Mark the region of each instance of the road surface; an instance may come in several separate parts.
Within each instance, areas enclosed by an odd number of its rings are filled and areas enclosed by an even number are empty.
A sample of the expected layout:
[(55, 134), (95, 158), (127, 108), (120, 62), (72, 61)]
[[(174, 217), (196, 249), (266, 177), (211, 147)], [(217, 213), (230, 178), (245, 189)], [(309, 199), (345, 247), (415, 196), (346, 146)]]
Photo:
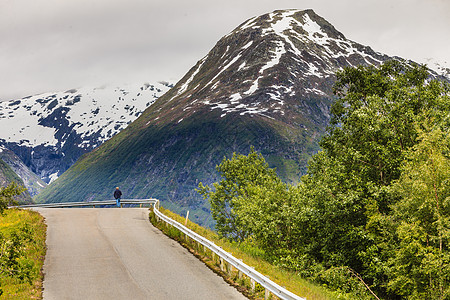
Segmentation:
[(247, 299), (203, 264), (185, 249), (152, 226), (148, 220), (148, 209), (140, 208), (38, 208), (37, 210), (46, 218), (47, 228), (47, 253), (44, 263), (44, 300), (79, 299), (222, 299)]

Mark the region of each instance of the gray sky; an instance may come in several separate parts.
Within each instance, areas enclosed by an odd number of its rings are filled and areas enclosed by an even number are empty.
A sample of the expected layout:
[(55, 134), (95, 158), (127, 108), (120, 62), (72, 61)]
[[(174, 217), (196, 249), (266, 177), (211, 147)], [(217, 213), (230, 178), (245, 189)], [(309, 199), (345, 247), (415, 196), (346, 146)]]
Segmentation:
[(0, 101), (12, 99), (45, 92), (60, 91), (83, 86), (100, 86), (106, 84), (144, 83), (164, 80), (175, 83), (224, 36), (247, 19), (278, 9), (312, 9), (331, 23), (349, 39), (371, 47), (376, 51), (399, 56), (424, 63), (426, 58), (431, 58), (450, 66), (450, 0), (230, 0), (224, 1), (202, 0), (0, 0)]

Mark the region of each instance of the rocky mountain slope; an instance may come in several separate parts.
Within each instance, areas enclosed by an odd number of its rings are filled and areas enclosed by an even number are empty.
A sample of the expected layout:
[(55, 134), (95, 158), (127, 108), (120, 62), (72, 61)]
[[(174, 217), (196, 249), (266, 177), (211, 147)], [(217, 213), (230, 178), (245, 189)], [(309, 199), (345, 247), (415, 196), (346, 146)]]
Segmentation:
[(15, 153), (10, 150), (0, 146), (0, 159), (10, 167), (19, 178), (23, 181), (23, 184), (27, 189), (31, 197), (35, 196), (48, 185), (37, 175), (28, 168)]
[(222, 38), (208, 54), (204, 57), (169, 91), (152, 105), (135, 121), (114, 137), (81, 159), (35, 199), (42, 202), (97, 200), (111, 198), (114, 186), (120, 186), (126, 198), (158, 197), (165, 206), (179, 212), (190, 210), (190, 215), (197, 223), (210, 223), (208, 204), (196, 194), (195, 189), (200, 181), (208, 184), (219, 179), (214, 167), (225, 157), (231, 157), (233, 152), (248, 153), (251, 145), (265, 156), (269, 163), (285, 181), (297, 181), (305, 171), (308, 157), (318, 150), (317, 141), (324, 132), (329, 119), (329, 107), (333, 100), (332, 87), (335, 80), (335, 72), (346, 66), (375, 65), (392, 58), (376, 52), (370, 48), (347, 39), (328, 22), (310, 10), (289, 10), (274, 12), (250, 19)]
[(82, 154), (87, 153), (123, 129), (136, 118), (160, 96), (170, 89), (169, 83), (148, 84), (129, 86), (122, 88), (114, 88), (110, 87), (73, 89), (63, 92), (42, 94), (5, 102), (0, 102), (0, 145), (14, 152), (27, 167), (37, 174), (47, 183), (55, 179), (74, 163)]
[[(20, 177), (11, 169), (7, 163), (5, 163), (0, 157), (0, 187), (5, 187), (9, 185), (10, 183), (14, 182), (18, 184), (19, 185), (24, 186), (24, 183)], [(16, 196), (15, 198), (20, 204), (31, 203), (32, 199), (29, 193), (25, 191), (20, 195)]]

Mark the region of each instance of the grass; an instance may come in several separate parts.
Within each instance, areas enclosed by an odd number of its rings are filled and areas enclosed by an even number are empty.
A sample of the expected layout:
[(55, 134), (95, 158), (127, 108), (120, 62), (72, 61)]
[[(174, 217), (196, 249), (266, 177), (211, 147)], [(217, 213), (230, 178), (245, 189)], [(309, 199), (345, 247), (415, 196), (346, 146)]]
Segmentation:
[(0, 299), (42, 299), (42, 289), (43, 277), (42, 268), (46, 250), (46, 226), (43, 217), (36, 212), (27, 210), (11, 209), (7, 209), (0, 217), (0, 233), (7, 238), (15, 231), (27, 224), (31, 230), (32, 234), (31, 240), (26, 243), (24, 257), (33, 261), (34, 265), (32, 268), (32, 278), (31, 282), (18, 280), (18, 278), (0, 276), (0, 283), (3, 293), (0, 297)]
[[(271, 280), (284, 287), (295, 294), (310, 300), (320, 300), (337, 299), (331, 292), (320, 286), (304, 279), (295, 273), (273, 265), (259, 257), (259, 250), (251, 247), (221, 239), (218, 236), (215, 232), (206, 228), (200, 226), (188, 220), (187, 227), (197, 233), (211, 241), (248, 265), (253, 267), (259, 272), (270, 278)], [(226, 276), (215, 263), (206, 257), (199, 250), (184, 242), (179, 232), (175, 232), (172, 228), (167, 229), (163, 226), (158, 226), (164, 232), (179, 241), (186, 247), (190, 248), (191, 252), (201, 259), (211, 268), (217, 273), (226, 277), (226, 280), (235, 285), (242, 283), (236, 276)], [(257, 299), (264, 299), (264, 292), (257, 289), (257, 293), (252, 293), (241, 286), (238, 289), (250, 298)], [(160, 211), (167, 216), (185, 225), (185, 218), (161, 207)]]

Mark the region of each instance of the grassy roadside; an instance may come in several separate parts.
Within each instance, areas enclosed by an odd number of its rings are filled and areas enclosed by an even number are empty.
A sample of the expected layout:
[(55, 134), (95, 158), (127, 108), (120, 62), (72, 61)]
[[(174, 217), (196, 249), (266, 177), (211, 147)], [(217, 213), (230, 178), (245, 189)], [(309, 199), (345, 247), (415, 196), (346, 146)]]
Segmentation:
[(42, 299), (42, 289), (43, 277), (42, 268), (46, 250), (46, 226), (44, 222), (44, 218), (36, 212), (28, 210), (8, 209), (0, 217), (0, 233), (8, 242), (2, 244), (2, 252), (5, 244), (10, 242), (11, 236), (15, 232), (20, 234), (25, 227), (29, 235), (24, 241), (25, 243), (23, 247), (24, 251), (17, 259), (23, 265), (27, 265), (30, 273), (31, 280), (22, 281), (16, 276), (12, 277), (2, 273), (0, 279), (0, 288), (4, 291), (0, 299)]
[[(213, 242), (220, 247), (245, 263), (253, 267), (259, 272), (270, 278), (270, 279), (294, 293), (309, 300), (323, 300), (336, 299), (335, 295), (318, 285), (312, 283), (302, 278), (293, 272), (287, 271), (279, 267), (270, 264), (259, 257), (258, 249), (230, 242), (223, 239), (219, 239), (216, 233), (210, 230), (200, 226), (188, 220), (187, 227)], [(247, 284), (241, 279), (237, 278), (236, 274), (230, 274), (221, 271), (217, 262), (212, 260), (205, 255), (202, 250), (197, 249), (183, 239), (178, 230), (166, 227), (161, 223), (157, 223), (153, 213), (151, 211), (150, 219), (153, 224), (160, 229), (167, 235), (179, 242), (210, 267), (214, 271), (222, 276), (226, 281), (235, 286), (248, 297), (251, 299), (264, 299), (264, 292), (260, 289), (256, 288), (256, 292), (253, 294)], [(160, 208), (160, 212), (184, 225), (186, 219), (164, 208)]]

